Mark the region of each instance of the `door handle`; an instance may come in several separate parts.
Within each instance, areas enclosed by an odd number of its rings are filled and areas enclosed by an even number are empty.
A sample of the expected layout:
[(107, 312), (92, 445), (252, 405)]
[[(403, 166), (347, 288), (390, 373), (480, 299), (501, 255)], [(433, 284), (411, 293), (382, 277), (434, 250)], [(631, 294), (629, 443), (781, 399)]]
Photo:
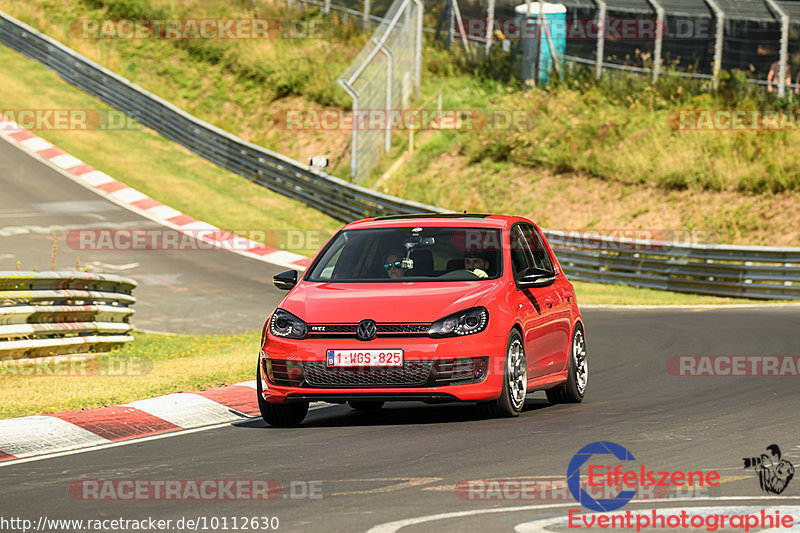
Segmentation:
[(544, 303), (549, 307), (547, 308), (552, 308), (553, 304), (553, 300), (550, 298), (545, 298)]

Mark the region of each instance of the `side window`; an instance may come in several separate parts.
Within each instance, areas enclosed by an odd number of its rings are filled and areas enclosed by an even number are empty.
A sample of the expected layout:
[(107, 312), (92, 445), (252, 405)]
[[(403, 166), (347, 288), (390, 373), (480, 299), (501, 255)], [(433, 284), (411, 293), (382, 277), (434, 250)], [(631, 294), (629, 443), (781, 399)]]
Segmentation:
[(546, 247), (534, 227), (528, 224), (521, 225), (522, 232), (525, 237), (526, 242), (531, 252), (533, 260), (533, 266), (548, 271), (553, 272), (553, 266), (547, 251)]
[(334, 255), (323, 259), (329, 259), (320, 265), (322, 269), (319, 278), (325, 280), (329, 280), (332, 278), (335, 266), (338, 261), (344, 247), (339, 247), (339, 249), (333, 254)]
[(514, 226), (511, 230), (510, 238), (511, 252), (511, 260), (515, 281), (521, 278), (523, 271), (531, 266), (530, 258), (526, 248), (525, 239), (521, 231), (519, 226)]

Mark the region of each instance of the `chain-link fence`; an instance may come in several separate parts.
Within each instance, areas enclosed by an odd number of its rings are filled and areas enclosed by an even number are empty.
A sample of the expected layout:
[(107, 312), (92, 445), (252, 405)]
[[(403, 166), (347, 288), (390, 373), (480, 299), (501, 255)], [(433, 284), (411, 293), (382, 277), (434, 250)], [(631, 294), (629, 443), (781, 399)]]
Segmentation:
[[(718, 70), (742, 70), (751, 83), (767, 85), (768, 72), (773, 71), (774, 86), (781, 95), (785, 89), (777, 83), (777, 73), (788, 69), (792, 82), (800, 81), (800, 0), (558, 0), (567, 10), (566, 52), (562, 60), (593, 68), (598, 76), (611, 70), (636, 72), (657, 76), (666, 69), (683, 76), (716, 81)], [(524, 0), (422, 0), (424, 7), (424, 31), (436, 34), (440, 40), (467, 40), (475, 47), (492, 47), (497, 40), (515, 41), (513, 31), (507, 32), (509, 22), (519, 18), (518, 6), (526, 4)], [(325, 12), (334, 10), (373, 25), (387, 22), (389, 0), (286, 0), (290, 4), (321, 6)], [(800, 85), (793, 83), (787, 87), (800, 89)], [(534, 33), (534, 39), (545, 38)]]
[[(566, 7), (564, 60), (594, 68), (598, 76), (609, 70), (622, 70), (648, 74), (656, 78), (664, 69), (689, 77), (717, 81), (720, 69), (744, 71), (749, 82), (766, 85), (769, 73), (777, 92), (782, 95), (785, 89), (800, 86), (778, 84), (778, 73), (788, 71), (793, 82), (798, 73), (795, 65), (800, 66), (800, 0), (561, 0), (557, 3)], [(512, 23), (520, 18), (520, 0), (447, 0), (459, 4), (465, 30), (465, 38), (479, 46), (490, 46), (492, 40), (545, 39), (536, 32), (526, 35), (515, 34), (521, 27)], [(459, 24), (451, 24), (449, 30), (460, 37)]]
[(377, 26), (367, 45), (363, 48), (338, 81), (352, 99), (351, 176), (358, 182), (362, 182), (378, 161), (382, 152), (391, 149), (392, 124), (397, 114), (408, 108), (411, 98), (418, 96), (421, 74), (423, 7), (421, 0), (395, 0)]
[[(800, 0), (560, 0), (555, 10), (543, 9), (554, 4), (517, 0), (396, 0), (391, 4), (386, 0), (287, 0), (288, 5), (318, 6), (325, 12), (334, 11), (360, 21), (366, 29), (374, 29), (371, 41), (339, 81), (353, 99), (354, 117), (359, 118), (358, 110), (401, 110), (407, 107), (411, 87), (419, 88), (421, 33), (410, 36), (420, 22), (425, 30), (451, 46), (466, 47), (472, 57), (493, 57), (476, 53), (496, 46), (522, 52), (521, 78), (547, 82), (551, 70), (566, 62), (567, 67), (592, 69), (598, 78), (617, 72), (634, 72), (656, 79), (665, 72), (718, 85), (721, 71), (741, 70), (749, 83), (761, 85), (780, 96), (800, 91)], [(359, 128), (354, 119), (350, 174), (361, 183), (391, 142), (391, 129)], [(544, 13), (565, 13), (548, 22)]]

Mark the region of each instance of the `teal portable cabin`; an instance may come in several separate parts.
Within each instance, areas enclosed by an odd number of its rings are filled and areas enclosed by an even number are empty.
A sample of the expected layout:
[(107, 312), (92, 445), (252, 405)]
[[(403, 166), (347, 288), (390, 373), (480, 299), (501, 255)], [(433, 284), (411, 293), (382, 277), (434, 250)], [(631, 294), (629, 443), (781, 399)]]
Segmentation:
[[(550, 42), (560, 67), (563, 65), (566, 48), (567, 26), (566, 7), (562, 4), (542, 2), (530, 2), (530, 12), (526, 14), (528, 6), (524, 4), (518, 5), (515, 9), (517, 18), (527, 19), (527, 23), (521, 25), (519, 38), (522, 46), (522, 77), (524, 81), (531, 80), (538, 84), (547, 85), (550, 80), (554, 61)], [(546, 27), (540, 23), (542, 18), (546, 19)], [(547, 36), (549, 30), (549, 43)]]

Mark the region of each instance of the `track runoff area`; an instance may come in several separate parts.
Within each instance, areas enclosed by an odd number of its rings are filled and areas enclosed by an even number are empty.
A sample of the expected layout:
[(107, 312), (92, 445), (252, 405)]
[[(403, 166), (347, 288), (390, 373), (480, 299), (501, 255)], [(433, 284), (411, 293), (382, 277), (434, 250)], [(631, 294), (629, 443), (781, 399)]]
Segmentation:
[(263, 530), (276, 525), (283, 531), (597, 531), (602, 530), (779, 531), (796, 529), (800, 513), (800, 489), (792, 469), (800, 460), (797, 377), (723, 372), (718, 375), (680, 375), (670, 371), (670, 359), (677, 356), (785, 357), (797, 351), (799, 309), (789, 306), (739, 309), (586, 309), (585, 314), (591, 385), (583, 404), (551, 406), (541, 394), (532, 395), (518, 419), (485, 419), (472, 404), (389, 404), (377, 412), (357, 412), (345, 405), (327, 405), (312, 409), (299, 429), (268, 428), (259, 418), (241, 417), (236, 421), (52, 455), (25, 462), (0, 462), (2, 518), (30, 521), (4, 524), (4, 529), (38, 526), (38, 520), (76, 520), (52, 531), (96, 530), (97, 520), (142, 520), (146, 522), (99, 522), (102, 530), (136, 530), (242, 529), (245, 517), (249, 528)]

